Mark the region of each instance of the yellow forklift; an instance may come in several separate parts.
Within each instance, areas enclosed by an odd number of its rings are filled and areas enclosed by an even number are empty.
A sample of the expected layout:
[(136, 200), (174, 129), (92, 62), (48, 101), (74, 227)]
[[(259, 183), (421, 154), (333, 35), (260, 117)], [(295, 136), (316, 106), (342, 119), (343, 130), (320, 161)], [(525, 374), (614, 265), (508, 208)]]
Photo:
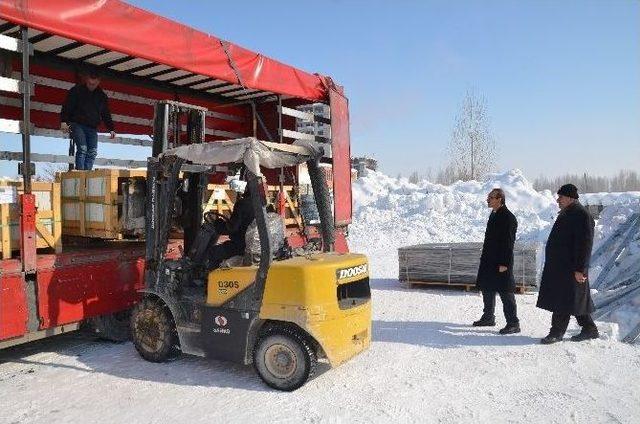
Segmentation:
[[(261, 141), (251, 137), (218, 143), (191, 144), (169, 149), (148, 160), (146, 228), (146, 287), (141, 301), (132, 313), (131, 326), (134, 345), (142, 357), (152, 362), (163, 362), (176, 357), (180, 352), (253, 366), (263, 381), (272, 388), (289, 391), (299, 388), (313, 375), (319, 360), (336, 367), (369, 347), (371, 335), (371, 302), (367, 257), (361, 254), (340, 254), (333, 251), (334, 237), (329, 195), (325, 180), (318, 165), (323, 152), (317, 145), (298, 142), (291, 145)], [(214, 212), (203, 213), (201, 193), (217, 165), (242, 164), (255, 219), (250, 230), (259, 247), (252, 243), (253, 251), (210, 270), (206, 255), (220, 238), (219, 219), (226, 219)], [(320, 218), (319, 231), (323, 241), (298, 250), (287, 248), (283, 231), (273, 224), (280, 217), (268, 212), (261, 168), (277, 168), (297, 165), (307, 163)], [(166, 253), (170, 231), (178, 219), (185, 227), (185, 248), (181, 257), (171, 258)]]

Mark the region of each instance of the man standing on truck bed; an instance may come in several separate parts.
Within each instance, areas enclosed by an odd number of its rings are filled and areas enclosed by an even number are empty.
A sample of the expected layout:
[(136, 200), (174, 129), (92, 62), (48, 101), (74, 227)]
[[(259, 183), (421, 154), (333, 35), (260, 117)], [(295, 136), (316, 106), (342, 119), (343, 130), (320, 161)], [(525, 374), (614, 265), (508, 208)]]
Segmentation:
[(70, 132), (72, 138), (76, 145), (75, 168), (79, 170), (91, 170), (97, 154), (97, 128), (102, 120), (110, 133), (111, 138), (115, 138), (114, 126), (109, 109), (107, 96), (99, 86), (100, 78), (96, 71), (88, 70), (81, 75), (83, 82), (72, 87), (68, 94), (61, 111), (61, 131)]

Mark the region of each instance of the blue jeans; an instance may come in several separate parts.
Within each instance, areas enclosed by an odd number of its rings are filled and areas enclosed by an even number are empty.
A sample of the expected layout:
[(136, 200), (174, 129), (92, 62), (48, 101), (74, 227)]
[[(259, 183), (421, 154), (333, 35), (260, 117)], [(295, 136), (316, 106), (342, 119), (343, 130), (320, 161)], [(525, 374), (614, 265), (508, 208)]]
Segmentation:
[(71, 135), (76, 145), (75, 166), (76, 170), (91, 170), (95, 159), (97, 155), (97, 129), (82, 124), (72, 123), (71, 126)]

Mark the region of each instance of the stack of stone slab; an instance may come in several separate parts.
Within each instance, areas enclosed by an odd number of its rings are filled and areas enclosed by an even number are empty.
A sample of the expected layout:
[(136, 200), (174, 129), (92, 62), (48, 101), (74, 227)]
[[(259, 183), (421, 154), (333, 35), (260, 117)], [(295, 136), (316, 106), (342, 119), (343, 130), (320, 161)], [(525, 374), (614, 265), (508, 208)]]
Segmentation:
[[(482, 250), (482, 243), (430, 243), (403, 247), (398, 250), (399, 260), (399, 280), (404, 283), (421, 284), (471, 286), (475, 285), (476, 278)], [(522, 292), (537, 288), (539, 268), (537, 258), (540, 247), (538, 243), (531, 243), (517, 242), (514, 248), (514, 273), (516, 284)]]

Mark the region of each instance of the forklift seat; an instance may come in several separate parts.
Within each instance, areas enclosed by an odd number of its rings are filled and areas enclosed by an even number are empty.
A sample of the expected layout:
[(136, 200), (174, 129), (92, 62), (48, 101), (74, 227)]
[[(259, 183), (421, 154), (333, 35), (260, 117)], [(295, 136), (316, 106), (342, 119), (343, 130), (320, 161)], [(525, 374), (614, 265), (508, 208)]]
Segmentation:
[(228, 268), (235, 267), (244, 266), (248, 265), (245, 262), (245, 257), (243, 256), (237, 255), (239, 256), (233, 256), (230, 258), (226, 259), (220, 264), (220, 268)]

